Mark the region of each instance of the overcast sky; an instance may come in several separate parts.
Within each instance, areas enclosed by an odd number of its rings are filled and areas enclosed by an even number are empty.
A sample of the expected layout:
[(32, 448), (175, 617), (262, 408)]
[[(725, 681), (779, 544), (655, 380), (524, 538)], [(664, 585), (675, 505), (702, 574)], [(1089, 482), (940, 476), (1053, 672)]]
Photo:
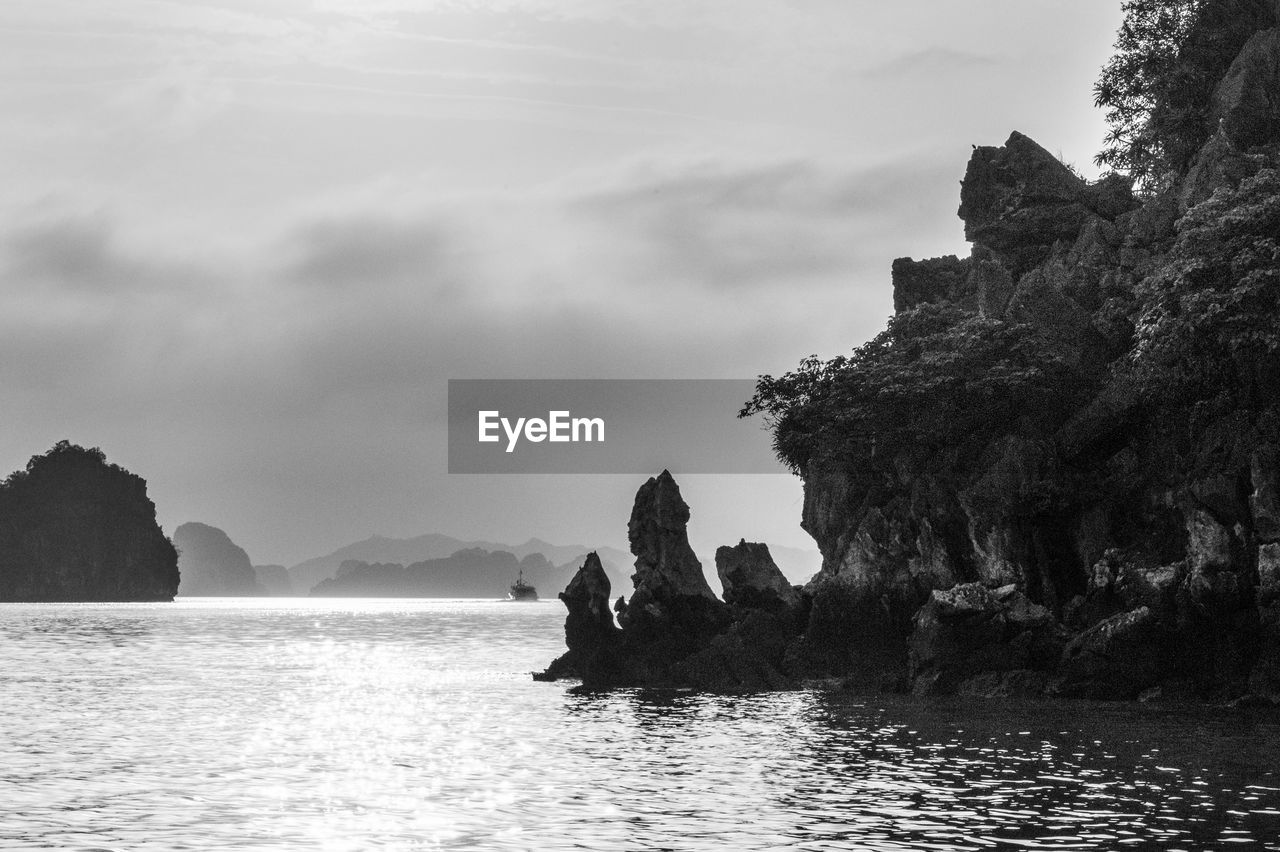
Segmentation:
[[(635, 477), (465, 477), (445, 474), (444, 397), (448, 378), (740, 378), (787, 370), (806, 354), (840, 355), (880, 330), (891, 310), (891, 259), (968, 252), (955, 211), (970, 144), (1000, 144), (1017, 128), (1089, 174), (1104, 128), (1089, 91), (1119, 26), (1119, 3), (1100, 0), (777, 0), (421, 0), (94, 0), (4, 0), (0, 16), (0, 466), (11, 471), (61, 438), (104, 448), (109, 458), (146, 477), (166, 532), (190, 519), (222, 527), (259, 562), (293, 563), (374, 533), (624, 544)], [(753, 539), (804, 547), (798, 480), (780, 476), (683, 478), (696, 547)]]

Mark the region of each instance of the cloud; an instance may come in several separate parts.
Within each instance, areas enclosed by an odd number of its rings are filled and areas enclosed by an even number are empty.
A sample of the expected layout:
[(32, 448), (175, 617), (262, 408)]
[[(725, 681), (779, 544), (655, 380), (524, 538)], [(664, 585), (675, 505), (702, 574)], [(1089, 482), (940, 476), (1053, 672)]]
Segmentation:
[(444, 225), (435, 221), (403, 222), (348, 218), (344, 220), (331, 220), (303, 226), (291, 236), (287, 252), (295, 255), (286, 272), (288, 278), (304, 285), (377, 287), (395, 284), (433, 283), (437, 286), (453, 275), (454, 253), (451, 249), (451, 236)]
[(730, 167), (714, 163), (685, 164), (665, 173), (636, 175), (630, 183), (587, 194), (570, 205), (578, 224), (609, 232), (600, 245), (630, 244), (627, 259), (647, 277), (720, 290), (765, 285), (787, 287), (823, 280), (828, 285), (882, 252), (890, 232), (918, 216), (918, 201), (932, 192), (940, 169), (908, 162), (895, 162), (876, 168), (846, 166), (809, 160), (787, 160)]
[(932, 46), (921, 50), (909, 52), (873, 66), (862, 72), (864, 77), (874, 80), (892, 80), (897, 81), (910, 76), (932, 79), (946, 79), (947, 74), (994, 68), (1002, 64), (997, 57), (940, 46)]
[[(317, 205), (292, 207), (255, 241), (212, 242), (200, 227), (156, 229), (107, 207), (92, 213), (48, 207), (0, 227), (0, 289), (6, 310), (0, 318), (0, 393), (23, 402), (4, 445), (17, 461), (63, 436), (99, 445), (156, 481), (156, 498), (169, 525), (193, 518), (225, 519), (257, 553), (269, 542), (274, 559), (301, 558), (311, 542), (336, 530), (420, 532), (421, 517), (454, 531), (485, 504), (482, 487), (439, 479), (444, 455), (440, 421), (447, 378), (524, 377), (744, 378), (788, 368), (805, 352), (843, 352), (879, 329), (887, 312), (889, 248), (921, 239), (920, 211), (935, 169), (898, 161), (876, 166), (805, 156), (713, 158), (676, 153), (590, 168), (519, 194), (476, 193), (423, 200), (421, 190), (387, 194), (381, 178), (372, 188), (331, 189)], [(941, 185), (940, 221), (954, 209), (954, 161)], [(504, 511), (523, 512), (518, 497), (494, 498)]]

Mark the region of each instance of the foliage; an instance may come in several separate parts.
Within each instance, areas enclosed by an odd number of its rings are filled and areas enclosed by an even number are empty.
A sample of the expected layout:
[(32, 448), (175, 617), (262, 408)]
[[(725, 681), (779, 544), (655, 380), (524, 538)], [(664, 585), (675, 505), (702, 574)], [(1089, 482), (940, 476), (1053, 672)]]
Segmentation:
[(1233, 189), (1220, 189), (1213, 197), (1189, 211), (1180, 222), (1178, 237), (1165, 264), (1142, 284), (1138, 295), (1145, 306), (1138, 319), (1132, 362), (1150, 392), (1204, 399), (1223, 386), (1240, 387), (1245, 402), (1275, 391), (1275, 370), (1280, 364), (1280, 214), (1280, 171), (1265, 167)]
[(0, 484), (0, 488), (17, 485), (32, 475), (45, 471), (53, 471), (77, 468), (102, 468), (114, 471), (123, 471), (116, 465), (107, 463), (105, 453), (98, 447), (87, 448), (71, 443), (65, 439), (58, 442), (49, 450), (42, 454), (31, 457), (23, 470), (13, 472)]
[(100, 447), (86, 448), (62, 439), (45, 453), (31, 457), (24, 469), (16, 471), (0, 482), (0, 514), (22, 511), (38, 504), (64, 502), (93, 493), (110, 494), (117, 498), (117, 507), (128, 507), (127, 511), (153, 511), (151, 503), (146, 496), (145, 480), (108, 461)]
[(979, 445), (996, 433), (1009, 430), (1026, 412), (1045, 413), (1072, 396), (1064, 392), (1074, 380), (1070, 370), (1054, 352), (1051, 344), (1030, 326), (974, 315), (952, 305), (924, 304), (891, 318), (886, 330), (848, 356), (824, 362), (812, 355), (795, 370), (780, 377), (763, 376), (739, 416), (763, 413), (774, 432), (774, 447), (780, 459), (797, 473), (815, 456), (838, 457), (847, 468), (891, 466), (903, 451), (922, 458), (943, 449)]
[(1103, 68), (1094, 88), (1095, 105), (1105, 109), (1110, 130), (1094, 162), (1129, 174), (1138, 186), (1149, 191), (1159, 189), (1171, 174), (1184, 171), (1214, 130), (1210, 113), (1213, 90), (1249, 37), (1260, 29), (1275, 25), (1275, 13), (1270, 0), (1128, 0), (1123, 5), (1125, 16), (1115, 44), (1115, 54)]

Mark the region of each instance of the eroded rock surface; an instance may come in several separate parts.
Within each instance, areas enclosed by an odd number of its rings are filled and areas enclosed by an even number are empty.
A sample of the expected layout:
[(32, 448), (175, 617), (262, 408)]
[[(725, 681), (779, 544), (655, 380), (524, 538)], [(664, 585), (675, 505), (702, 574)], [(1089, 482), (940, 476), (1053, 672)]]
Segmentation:
[[(744, 588), (787, 596), (768, 568), (741, 544), (716, 554), (730, 612), (712, 598), (683, 533), (688, 510), (666, 475), (645, 484), (631, 521), (638, 593), (622, 616), (623, 645), (656, 647), (666, 636), (668, 659), (686, 659), (684, 682), (711, 679), (716, 666), (738, 673), (727, 680), (769, 682), (749, 665), (728, 665), (733, 654), (757, 654), (788, 679), (827, 678), (934, 693), (1115, 698), (1181, 696), (1247, 703), (1280, 699), (1280, 392), (1273, 317), (1248, 305), (1272, 305), (1265, 282), (1276, 277), (1275, 192), (1280, 164), (1280, 17), (1280, 7), (1246, 43), (1212, 92), (1211, 122), (1176, 168), (1137, 196), (1121, 175), (1089, 183), (1033, 140), (1015, 131), (1002, 146), (976, 146), (962, 181), (959, 210), (971, 256), (893, 261), (895, 322), (866, 374), (840, 373), (824, 401), (802, 391), (786, 459), (805, 481), (802, 525), (822, 551), (823, 568), (786, 607), (796, 618), (768, 620), (768, 608), (744, 608)], [(839, 402), (855, 398), (865, 408), (887, 398), (885, 418), (859, 418)], [(920, 345), (898, 361), (874, 361), (897, 340)], [(933, 397), (911, 396), (890, 381), (906, 374)], [(995, 367), (976, 355), (987, 344), (1001, 348)], [(1168, 327), (1192, 342), (1167, 350)]]
[(615, 604), (618, 626), (614, 627), (609, 583), (597, 558), (589, 557), (560, 596), (568, 609), (565, 653), (535, 679), (579, 678), (585, 691), (630, 686), (693, 688), (719, 692), (744, 692), (791, 687), (797, 682), (782, 671), (783, 656), (803, 625), (803, 605), (797, 592), (786, 583), (764, 545), (745, 544), (719, 550), (727, 554), (732, 606), (714, 597), (686, 535), (690, 511), (669, 471), (645, 482), (637, 493), (628, 529), (636, 567), (632, 599)]
[(731, 606), (770, 611), (784, 610), (799, 605), (801, 596), (785, 577), (772, 558), (767, 545), (762, 543), (750, 543), (742, 540), (734, 547), (723, 546), (717, 549), (715, 556), (716, 569), (723, 589), (723, 600)]

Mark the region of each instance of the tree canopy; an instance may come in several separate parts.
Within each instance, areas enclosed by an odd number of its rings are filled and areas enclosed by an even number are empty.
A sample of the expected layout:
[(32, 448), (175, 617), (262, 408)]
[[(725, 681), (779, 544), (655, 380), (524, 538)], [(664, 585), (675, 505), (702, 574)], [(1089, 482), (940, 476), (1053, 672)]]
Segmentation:
[(1221, 189), (1205, 202), (1192, 208), (1179, 223), (1178, 236), (1166, 262), (1140, 285), (1138, 296), (1143, 307), (1136, 324), (1136, 337), (1131, 359), (1148, 388), (1164, 395), (1171, 391), (1191, 400), (1212, 396), (1224, 387), (1240, 389), (1245, 404), (1278, 391), (1275, 375), (1280, 366), (1280, 197), (1280, 173), (1273, 167), (1260, 169), (1233, 189)]
[(1054, 351), (1054, 346), (1031, 326), (972, 314), (950, 304), (923, 304), (890, 319), (886, 330), (847, 356), (824, 362), (812, 355), (795, 370), (780, 377), (762, 376), (752, 399), (742, 408), (741, 417), (763, 412), (773, 429), (778, 457), (796, 473), (815, 455), (838, 456), (846, 468), (888, 466), (903, 449), (922, 459), (935, 452), (981, 443), (997, 432), (1011, 428), (1029, 412), (1046, 412), (1068, 399), (1073, 371)]
[(1115, 43), (1115, 53), (1104, 67), (1093, 89), (1095, 104), (1104, 109), (1110, 129), (1095, 163), (1130, 175), (1138, 187), (1149, 191), (1161, 188), (1171, 175), (1184, 171), (1215, 129), (1211, 117), (1212, 92), (1245, 42), (1256, 31), (1276, 24), (1274, 5), (1268, 0), (1128, 0), (1123, 4), (1124, 18)]

